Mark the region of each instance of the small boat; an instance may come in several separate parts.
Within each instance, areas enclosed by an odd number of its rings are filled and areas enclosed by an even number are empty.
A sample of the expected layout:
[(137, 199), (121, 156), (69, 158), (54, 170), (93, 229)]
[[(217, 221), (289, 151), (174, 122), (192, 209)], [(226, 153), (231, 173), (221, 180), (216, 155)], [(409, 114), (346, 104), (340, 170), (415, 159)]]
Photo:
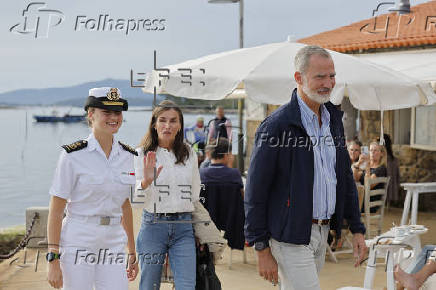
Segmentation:
[(70, 114), (72, 108), (71, 108), (66, 112), (62, 115), (60, 115), (57, 109), (58, 108), (54, 108), (51, 113), (50, 115), (33, 115), (33, 117), (36, 121), (37, 122), (47, 122), (51, 123), (58, 122), (71, 123), (84, 122), (86, 119), (86, 113), (81, 115), (74, 115)]
[(52, 116), (38, 115), (34, 115), (33, 118), (38, 122), (64, 122), (69, 123), (78, 122), (82, 122), (86, 120), (86, 115), (71, 115), (67, 114), (63, 116)]

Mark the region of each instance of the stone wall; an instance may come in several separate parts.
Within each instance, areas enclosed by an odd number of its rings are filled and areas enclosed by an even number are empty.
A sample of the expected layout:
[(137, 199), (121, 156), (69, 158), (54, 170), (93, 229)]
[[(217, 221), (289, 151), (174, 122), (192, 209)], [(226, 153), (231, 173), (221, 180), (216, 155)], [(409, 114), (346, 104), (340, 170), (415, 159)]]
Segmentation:
[[(378, 111), (360, 111), (360, 127), (359, 138), (362, 143), (367, 145), (367, 144), (380, 136), (381, 127), (380, 126), (381, 113)], [(385, 111), (384, 114), (384, 127), (383, 125), (384, 133), (388, 134), (393, 138), (393, 121), (394, 111)]]
[(436, 151), (427, 151), (415, 149), (407, 145), (393, 145), (393, 151), (395, 156), (399, 159), (400, 167), (401, 182), (432, 182), (436, 181)]
[[(396, 158), (398, 158), (400, 167), (400, 183), (407, 182), (432, 182), (436, 181), (436, 151), (428, 151), (411, 148), (409, 145), (393, 145), (393, 151)], [(434, 193), (428, 194), (420, 194), (419, 201), (419, 209), (425, 211), (432, 211), (436, 210), (436, 197)], [(402, 193), (402, 197), (406, 196), (404, 190)]]

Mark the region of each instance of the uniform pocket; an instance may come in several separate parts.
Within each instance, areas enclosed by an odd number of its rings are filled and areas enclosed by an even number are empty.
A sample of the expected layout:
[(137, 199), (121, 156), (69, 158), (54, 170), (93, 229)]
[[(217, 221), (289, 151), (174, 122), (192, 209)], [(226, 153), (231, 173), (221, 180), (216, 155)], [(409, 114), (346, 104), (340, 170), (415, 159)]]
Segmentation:
[(126, 199), (133, 199), (133, 195), (134, 187), (136, 182), (135, 177), (134, 175), (128, 175), (128, 172), (118, 172), (116, 177), (114, 181), (115, 181), (116, 187), (112, 188), (114, 189), (113, 197), (120, 206), (123, 204)]
[(121, 173), (118, 179), (120, 183), (127, 185), (135, 185), (136, 181), (136, 180), (134, 175), (130, 175)]
[(86, 174), (88, 175), (81, 175), (79, 178), (79, 182), (83, 184), (91, 185), (96, 184), (103, 184), (104, 178), (104, 176), (94, 175), (90, 175)]
[(106, 195), (103, 189), (104, 187), (104, 176), (100, 175), (83, 174), (79, 176), (77, 187), (77, 194), (73, 194), (72, 199), (73, 201), (78, 202), (93, 203), (97, 204), (103, 202), (106, 197)]

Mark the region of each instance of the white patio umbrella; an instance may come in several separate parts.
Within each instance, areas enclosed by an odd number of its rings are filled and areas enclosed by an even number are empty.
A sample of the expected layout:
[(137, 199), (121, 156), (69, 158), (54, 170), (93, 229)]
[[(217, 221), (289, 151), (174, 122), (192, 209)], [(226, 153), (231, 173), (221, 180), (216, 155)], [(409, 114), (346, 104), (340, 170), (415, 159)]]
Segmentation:
[[(293, 78), (294, 72), (293, 60), (296, 53), (305, 44), (290, 42), (280, 42), (249, 48), (238, 49), (211, 55), (162, 68), (170, 71), (155, 70), (147, 74), (144, 91), (153, 93), (155, 86), (157, 93), (164, 93), (187, 98), (213, 100), (219, 100), (227, 97), (235, 93), (261, 103), (274, 104), (282, 104), (289, 101), (292, 90), (297, 86)], [(334, 60), (337, 77), (331, 100), (334, 104), (340, 104), (344, 95), (348, 96), (353, 106), (361, 110), (391, 110), (436, 103), (436, 97), (429, 83), (421, 82), (396, 71), (363, 59), (340, 53), (330, 51)]]

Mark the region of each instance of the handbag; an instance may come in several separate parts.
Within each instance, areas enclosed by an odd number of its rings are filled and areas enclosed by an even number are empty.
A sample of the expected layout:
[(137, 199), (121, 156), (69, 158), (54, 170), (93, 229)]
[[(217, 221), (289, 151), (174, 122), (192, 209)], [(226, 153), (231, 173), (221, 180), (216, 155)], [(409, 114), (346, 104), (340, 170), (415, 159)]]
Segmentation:
[(221, 290), (221, 283), (217, 276), (215, 272), (215, 266), (213, 260), (213, 254), (211, 254), (207, 245), (207, 244), (203, 245), (203, 250), (200, 250), (200, 246), (197, 246), (196, 253), (196, 261), (197, 259), (196, 268), (196, 290)]

